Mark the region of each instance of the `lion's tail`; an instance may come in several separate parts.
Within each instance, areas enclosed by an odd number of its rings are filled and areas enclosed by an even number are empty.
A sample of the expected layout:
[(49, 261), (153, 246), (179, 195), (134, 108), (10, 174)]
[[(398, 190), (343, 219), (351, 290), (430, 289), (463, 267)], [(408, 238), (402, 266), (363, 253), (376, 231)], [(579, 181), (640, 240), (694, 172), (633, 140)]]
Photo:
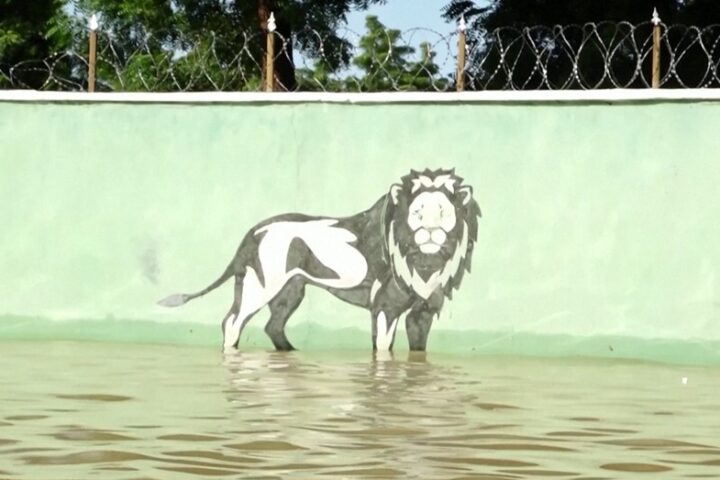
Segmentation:
[(159, 305), (167, 307), (175, 307), (183, 305), (191, 300), (205, 295), (220, 286), (235, 274), (234, 273), (233, 264), (231, 263), (217, 280), (201, 291), (191, 294), (173, 294), (157, 302)]

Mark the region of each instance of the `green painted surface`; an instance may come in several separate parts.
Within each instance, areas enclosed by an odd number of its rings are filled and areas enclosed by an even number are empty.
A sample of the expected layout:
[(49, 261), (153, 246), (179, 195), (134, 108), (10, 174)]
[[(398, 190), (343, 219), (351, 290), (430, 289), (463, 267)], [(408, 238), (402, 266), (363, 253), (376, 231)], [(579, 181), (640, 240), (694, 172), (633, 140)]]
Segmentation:
[[(720, 268), (720, 166), (719, 105), (715, 103), (478, 105), (371, 105), (306, 104), (166, 105), (0, 103), (0, 338), (69, 338), (219, 344), (221, 319), (231, 304), (231, 283), (203, 298), (173, 311), (156, 306), (155, 301), (171, 293), (201, 289), (221, 273), (247, 229), (266, 216), (291, 211), (342, 216), (367, 208), (410, 168), (453, 166), (472, 185), (483, 212), (472, 270), (431, 335), (430, 348), (495, 353), (615, 355), (607, 340), (624, 345), (622, 356), (698, 363), (717, 361), (720, 342), (720, 296), (717, 285)], [(313, 289), (291, 321), (291, 333), (301, 348), (341, 345), (369, 347), (369, 320), (366, 313)], [(260, 331), (265, 315), (257, 316), (244, 342), (265, 345)]]
[[(579, 336), (540, 334), (521, 332), (496, 332), (477, 330), (459, 330), (437, 329), (432, 332), (428, 344), (430, 354), (450, 354), (483, 358), (496, 355), (509, 355), (535, 357), (594, 357), (610, 359), (628, 359), (690, 365), (720, 365), (720, 341), (659, 339), (653, 339), (607, 335)], [(150, 321), (109, 319), (52, 321), (38, 318), (4, 316), (0, 324), (0, 339), (27, 342), (50, 341), (100, 341), (121, 344), (167, 344), (214, 348), (219, 350), (219, 327), (188, 322), (175, 324)], [(309, 321), (298, 321), (289, 323), (287, 332), (291, 342), (303, 351), (321, 351), (336, 352), (343, 349), (358, 351), (371, 351), (368, 329), (359, 327), (334, 328)], [(241, 349), (272, 350), (272, 345), (257, 322), (244, 330)], [(407, 352), (408, 348), (404, 336), (400, 334), (395, 345), (395, 352)]]

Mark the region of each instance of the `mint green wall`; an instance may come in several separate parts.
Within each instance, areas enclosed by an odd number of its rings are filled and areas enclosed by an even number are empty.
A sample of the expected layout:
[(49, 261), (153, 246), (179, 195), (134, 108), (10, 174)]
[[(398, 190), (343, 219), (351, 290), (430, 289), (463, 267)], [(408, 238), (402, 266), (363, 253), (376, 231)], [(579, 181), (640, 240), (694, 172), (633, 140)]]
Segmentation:
[[(205, 298), (171, 311), (154, 305), (164, 295), (202, 288), (220, 275), (247, 229), (266, 216), (290, 211), (343, 216), (366, 208), (411, 168), (454, 167), (472, 185), (483, 212), (472, 272), (447, 308), (435, 331), (471, 330), (476, 334), (520, 335), (617, 336), (720, 342), (720, 153), (720, 104), (680, 102), (647, 104), (400, 104), (392, 105), (292, 104), (174, 105), (0, 103), (0, 317), (45, 320), (153, 320), (182, 326), (199, 323), (216, 329), (231, 303), (231, 282)], [(366, 313), (313, 289), (291, 323), (310, 338), (312, 322), (326, 332), (350, 327), (370, 332)], [(261, 327), (264, 313), (251, 323)], [(11, 334), (0, 326), (0, 338)]]

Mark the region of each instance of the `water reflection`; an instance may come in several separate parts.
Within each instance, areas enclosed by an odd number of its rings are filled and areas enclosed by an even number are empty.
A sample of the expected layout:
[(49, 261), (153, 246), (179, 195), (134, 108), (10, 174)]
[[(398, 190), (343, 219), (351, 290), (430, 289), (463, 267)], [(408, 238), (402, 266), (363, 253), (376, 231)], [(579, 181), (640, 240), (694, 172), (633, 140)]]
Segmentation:
[(436, 421), (441, 418), (465, 414), (461, 404), (477, 400), (475, 393), (461, 392), (455, 384), (464, 375), (459, 367), (434, 365), (423, 355), (409, 354), (405, 361), (392, 357), (371, 357), (340, 362), (329, 357), (325, 362), (306, 358), (297, 352), (279, 353), (238, 352), (224, 356), (223, 363), (227, 370), (229, 387), (225, 392), (228, 400), (236, 409), (244, 411), (258, 409), (267, 421), (275, 421), (302, 406), (304, 414), (316, 413), (320, 420), (336, 421), (343, 417), (351, 417), (357, 421), (371, 420), (376, 424), (382, 420), (397, 420), (401, 423), (417, 423), (425, 420)]
[(0, 366), (0, 384), (15, 386), (0, 392), (0, 478), (149, 478), (438, 478), (530, 479), (539, 477), (586, 478), (624, 478), (642, 473), (669, 479), (720, 475), (720, 419), (710, 413), (720, 410), (720, 372), (716, 369), (695, 369), (691, 388), (677, 382), (677, 368), (644, 364), (493, 358), (462, 359), (402, 353), (391, 356), (374, 356), (370, 353), (238, 352), (219, 357), (212, 351), (164, 347), (82, 345), (55, 349), (45, 360), (58, 374), (51, 376), (21, 348), (2, 350), (13, 358), (27, 360)]

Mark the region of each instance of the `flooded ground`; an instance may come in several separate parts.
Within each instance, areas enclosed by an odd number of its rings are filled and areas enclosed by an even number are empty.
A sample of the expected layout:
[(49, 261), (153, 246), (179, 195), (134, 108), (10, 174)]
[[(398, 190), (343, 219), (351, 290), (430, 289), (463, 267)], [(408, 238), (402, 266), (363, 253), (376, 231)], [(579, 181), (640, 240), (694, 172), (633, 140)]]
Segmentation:
[(638, 478), (720, 478), (720, 369), (597, 360), (459, 357), (428, 354), (426, 358), (400, 353), (393, 359), (373, 359), (371, 352), (335, 353), (296, 352), (289, 354), (255, 351), (226, 356), (214, 349), (126, 344), (0, 342), (0, 479), (29, 479), (331, 478), (516, 479), (545, 478), (591, 479)]

